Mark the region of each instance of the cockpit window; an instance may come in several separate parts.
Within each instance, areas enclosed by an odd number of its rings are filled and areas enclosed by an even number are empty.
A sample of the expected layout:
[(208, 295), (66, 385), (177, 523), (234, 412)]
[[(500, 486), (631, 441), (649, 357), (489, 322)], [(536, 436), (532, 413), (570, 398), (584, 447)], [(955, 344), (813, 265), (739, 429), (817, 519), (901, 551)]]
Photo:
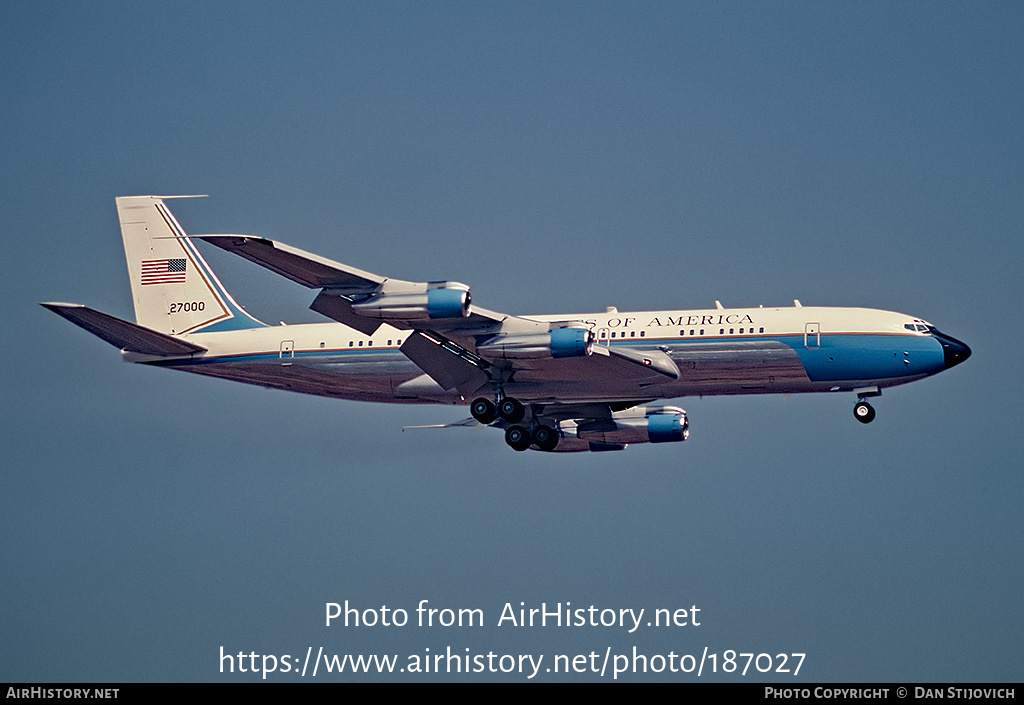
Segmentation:
[(923, 332), (927, 332), (928, 328), (926, 325), (920, 324), (916, 324), (916, 327), (918, 331)]

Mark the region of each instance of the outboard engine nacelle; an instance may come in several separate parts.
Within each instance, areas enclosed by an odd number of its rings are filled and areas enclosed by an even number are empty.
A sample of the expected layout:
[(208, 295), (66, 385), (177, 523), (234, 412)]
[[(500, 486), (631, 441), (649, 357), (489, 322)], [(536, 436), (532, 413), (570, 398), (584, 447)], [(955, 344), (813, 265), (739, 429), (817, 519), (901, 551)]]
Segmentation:
[(589, 441), (614, 444), (679, 442), (687, 439), (689, 434), (688, 421), (685, 411), (678, 407), (668, 406), (664, 407), (641, 407), (613, 413), (611, 418), (590, 420), (577, 425), (577, 438)]
[(592, 354), (594, 342), (593, 332), (589, 328), (571, 326), (551, 329), (545, 332), (500, 334), (476, 346), (477, 353), (486, 357), (512, 359), (558, 358), (587, 356)]
[(468, 317), (471, 312), (471, 298), (468, 286), (457, 282), (433, 282), (420, 284), (411, 290), (385, 291), (372, 295), (369, 299), (351, 304), (352, 310), (362, 316), (387, 320), (418, 320)]

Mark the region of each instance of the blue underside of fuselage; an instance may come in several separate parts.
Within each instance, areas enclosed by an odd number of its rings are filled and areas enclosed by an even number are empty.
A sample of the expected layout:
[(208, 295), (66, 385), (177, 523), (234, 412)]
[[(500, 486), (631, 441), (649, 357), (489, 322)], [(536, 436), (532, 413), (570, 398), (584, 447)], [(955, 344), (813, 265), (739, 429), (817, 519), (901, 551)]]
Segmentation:
[(931, 337), (922, 336), (860, 335), (858, 336), (822, 336), (819, 348), (804, 347), (802, 337), (785, 341), (796, 350), (811, 380), (816, 381), (890, 378), (933, 374), (945, 369), (944, 357), (941, 345)]
[(780, 336), (740, 336), (720, 337), (709, 340), (700, 338), (675, 338), (670, 341), (645, 339), (612, 341), (613, 345), (649, 347), (653, 344), (670, 346), (673, 354), (678, 353), (685, 358), (687, 345), (695, 345), (740, 343), (745, 344), (761, 342), (768, 344), (784, 344), (796, 353), (809, 379), (815, 382), (885, 379), (934, 374), (946, 368), (942, 346), (931, 336), (886, 335), (882, 334), (854, 334), (824, 335), (806, 340), (803, 335)]

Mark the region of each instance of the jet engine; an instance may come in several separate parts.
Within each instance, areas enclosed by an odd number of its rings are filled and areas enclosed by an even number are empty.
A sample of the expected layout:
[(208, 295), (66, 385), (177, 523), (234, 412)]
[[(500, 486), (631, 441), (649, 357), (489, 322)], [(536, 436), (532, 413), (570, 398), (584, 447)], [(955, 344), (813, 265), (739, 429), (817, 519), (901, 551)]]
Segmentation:
[(388, 320), (417, 320), (468, 317), (471, 311), (471, 298), (468, 286), (457, 282), (441, 282), (418, 285), (423, 289), (407, 291), (380, 292), (365, 300), (352, 304), (352, 310), (363, 316)]
[(577, 425), (576, 434), (579, 439), (593, 442), (611, 444), (678, 442), (687, 439), (689, 434), (688, 422), (686, 412), (678, 407), (667, 406), (663, 407), (638, 407), (613, 414), (611, 418), (581, 421)]
[(501, 334), (476, 345), (477, 353), (486, 357), (512, 359), (558, 358), (587, 356), (593, 354), (594, 336), (590, 328), (580, 327), (565, 327), (552, 329), (546, 332)]

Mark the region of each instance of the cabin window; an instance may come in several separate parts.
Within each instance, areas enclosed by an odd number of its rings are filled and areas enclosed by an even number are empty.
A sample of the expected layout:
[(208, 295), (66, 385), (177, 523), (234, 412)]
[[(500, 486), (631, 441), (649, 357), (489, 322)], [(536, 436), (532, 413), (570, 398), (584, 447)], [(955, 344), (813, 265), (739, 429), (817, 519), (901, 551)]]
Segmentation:
[(354, 346), (354, 342), (352, 341), (349, 342), (349, 347), (353, 347)]
[(361, 347), (363, 346), (363, 341), (359, 341), (358, 345)]
[(764, 329), (762, 326), (759, 330), (760, 333), (764, 333)]
[(704, 329), (700, 329), (699, 333), (700, 335), (704, 335), (705, 334), (705, 330)]
[(645, 331), (641, 331), (640, 333), (640, 337), (644, 337), (645, 335)]
[(320, 348), (324, 348), (325, 347), (325, 343), (323, 342), (320, 343)]
[(744, 328), (740, 328), (739, 331), (740, 334), (743, 334), (744, 332)]

